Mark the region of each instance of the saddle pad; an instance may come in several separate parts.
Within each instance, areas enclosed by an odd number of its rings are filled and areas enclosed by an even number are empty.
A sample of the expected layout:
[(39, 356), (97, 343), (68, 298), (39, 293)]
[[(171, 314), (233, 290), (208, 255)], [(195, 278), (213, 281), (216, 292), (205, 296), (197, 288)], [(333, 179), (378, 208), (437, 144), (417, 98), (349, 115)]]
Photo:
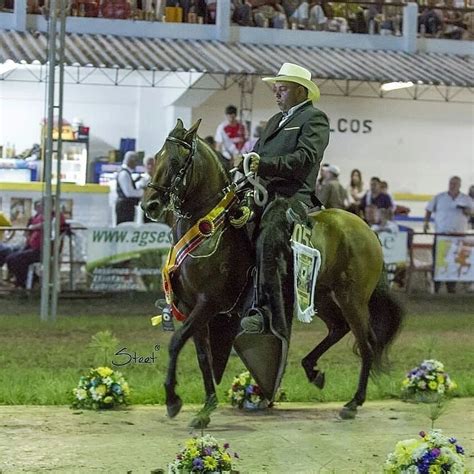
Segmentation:
[(311, 247), (311, 229), (301, 224), (297, 224), (293, 232), (291, 243), (293, 252), (294, 266), (294, 287), (297, 316), (299, 321), (308, 323), (312, 321), (314, 315), (315, 291), (317, 277), (321, 264), (321, 255), (318, 249)]

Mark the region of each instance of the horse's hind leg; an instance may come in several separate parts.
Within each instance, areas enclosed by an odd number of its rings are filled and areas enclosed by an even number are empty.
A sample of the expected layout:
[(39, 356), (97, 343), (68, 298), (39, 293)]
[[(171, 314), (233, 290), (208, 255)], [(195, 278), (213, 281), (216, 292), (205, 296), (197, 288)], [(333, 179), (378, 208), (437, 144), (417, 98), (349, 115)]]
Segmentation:
[(182, 406), (182, 400), (176, 393), (175, 388), (177, 383), (176, 376), (177, 360), (180, 352), (185, 343), (195, 333), (197, 324), (206, 326), (212, 312), (209, 307), (208, 303), (204, 301), (199, 301), (191, 312), (183, 325), (172, 336), (169, 346), (169, 358), (167, 374), (165, 382), (166, 403), (168, 416), (172, 418), (178, 414)]
[(324, 373), (319, 371), (316, 367), (319, 359), (326, 351), (346, 335), (349, 331), (349, 327), (344, 319), (342, 312), (338, 305), (334, 301), (329, 290), (322, 290), (318, 288), (318, 302), (317, 306), (318, 312), (318, 317), (324, 321), (328, 329), (328, 334), (301, 362), (309, 381), (321, 389), (324, 387)]
[(349, 325), (351, 330), (355, 337), (357, 346), (361, 359), (361, 367), (358, 385), (355, 395), (344, 407), (340, 412), (340, 416), (347, 419), (356, 417), (357, 407), (362, 406), (365, 401), (368, 381), (373, 362), (373, 335), (369, 325), (369, 316), (368, 303), (360, 300), (355, 302), (354, 293), (351, 293), (351, 297), (348, 297), (346, 301), (340, 303), (341, 308), (344, 316)]

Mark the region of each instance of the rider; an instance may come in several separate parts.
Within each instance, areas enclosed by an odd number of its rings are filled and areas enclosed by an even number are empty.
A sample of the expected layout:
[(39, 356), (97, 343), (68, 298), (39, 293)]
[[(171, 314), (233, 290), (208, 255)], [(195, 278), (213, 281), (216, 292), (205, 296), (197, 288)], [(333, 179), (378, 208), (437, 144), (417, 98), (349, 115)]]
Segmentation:
[(311, 79), (310, 71), (296, 64), (284, 63), (276, 77), (267, 77), (262, 80), (273, 84), (273, 91), (277, 104), (281, 111), (271, 118), (254, 148), (255, 154), (250, 159), (250, 171), (254, 172), (260, 177), (268, 192), (268, 203), (256, 220), (257, 230), (255, 234), (258, 272), (258, 311), (252, 311), (240, 321), (242, 328), (247, 332), (260, 333), (269, 327), (287, 339), (289, 339), (294, 298), (293, 291), (292, 258), (290, 245), (291, 225), (286, 216), (286, 211), (290, 208), (303, 217), (307, 210), (319, 203), (314, 193), (314, 187), (324, 152), (329, 140), (329, 124), (327, 115), (312, 105), (319, 99), (320, 93), (318, 87)]

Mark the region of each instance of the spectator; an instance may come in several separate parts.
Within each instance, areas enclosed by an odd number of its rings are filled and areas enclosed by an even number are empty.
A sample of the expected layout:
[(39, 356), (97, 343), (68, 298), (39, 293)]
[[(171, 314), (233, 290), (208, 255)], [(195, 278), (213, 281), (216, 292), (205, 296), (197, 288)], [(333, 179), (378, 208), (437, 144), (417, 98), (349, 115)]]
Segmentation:
[(250, 1), (244, 0), (234, 0), (233, 4), (234, 6), (234, 10), (232, 18), (233, 22), (241, 26), (254, 26), (253, 15), (253, 7)]
[(317, 31), (322, 31), (326, 29), (327, 21), (327, 17), (325, 11), (325, 6), (323, 1), (318, 0), (312, 1), (309, 5), (309, 11), (308, 28), (313, 29)]
[(470, 40), (474, 40), (474, 11), (466, 12), (463, 18), (463, 23), (467, 31), (466, 32), (466, 38), (464, 39)]
[(328, 3), (326, 7), (326, 15), (327, 17), (326, 30), (331, 32), (335, 32), (346, 33), (348, 30), (348, 21), (344, 18), (339, 16), (335, 16), (334, 8)]
[[(472, 200), (474, 203), (474, 185), (471, 185), (469, 189), (469, 193), (468, 194), (469, 196)], [(474, 229), (474, 214), (472, 214), (470, 218), (471, 229)]]
[(315, 187), (315, 193), (319, 200), (319, 195), (321, 191), (322, 187), (328, 178), (328, 169), (331, 165), (327, 163), (321, 165), (320, 170), (319, 177), (316, 182)]
[(449, 39), (456, 39), (458, 40), (463, 38), (463, 36), (468, 36), (463, 21), (463, 16), (461, 12), (454, 7), (454, 0), (445, 0), (445, 6), (450, 9), (442, 11), (443, 16), (442, 18), (443, 22), (443, 26), (442, 37)]
[(372, 224), (371, 227), (375, 232), (387, 232), (396, 233), (399, 231), (399, 227), (393, 219), (393, 211), (390, 209), (378, 209), (374, 206), (371, 206), (375, 208), (376, 216), (376, 223)]
[(363, 182), (360, 170), (358, 169), (353, 169), (350, 176), (350, 181), (349, 185), (347, 189), (349, 202), (350, 204), (354, 204), (358, 206), (361, 200), (364, 195)]
[(381, 181), (380, 184), (380, 188), (381, 192), (386, 194), (389, 197), (392, 204), (391, 208), (392, 208), (393, 211), (395, 211), (396, 207), (393, 197), (389, 191), (388, 190), (388, 185), (387, 181)]
[(289, 17), (289, 21), (293, 29), (306, 29), (308, 25), (309, 17), (309, 4), (306, 0), (302, 0)]
[[(10, 245), (6, 243), (3, 243), (4, 231), (0, 231), (0, 274), (2, 268), (5, 263), (7, 257), (12, 253), (16, 251), (21, 249), (21, 246)], [(5, 227), (11, 227), (12, 225), (11, 220), (0, 211), (0, 226)], [(1, 277), (0, 280), (1, 282)]]
[(119, 224), (123, 222), (133, 222), (135, 217), (135, 207), (139, 202), (143, 195), (143, 189), (139, 187), (138, 183), (141, 178), (135, 179), (132, 174), (136, 167), (138, 162), (138, 153), (129, 150), (125, 155), (120, 171), (117, 174), (116, 183), (117, 199), (115, 207), (116, 211), (116, 224)]
[(241, 151), (243, 153), (248, 153), (252, 152), (257, 142), (260, 137), (263, 130), (266, 124), (265, 122), (261, 122), (261, 124), (255, 127), (252, 138), (249, 138), (245, 143)]
[(392, 209), (392, 202), (388, 195), (382, 192), (381, 187), (381, 180), (377, 177), (372, 177), (370, 181), (370, 189), (366, 192), (361, 200), (360, 204), (360, 208), (364, 215), (367, 221), (366, 210), (367, 206), (371, 205), (375, 205), (379, 209), (383, 208), (386, 209)]
[(341, 184), (338, 179), (341, 170), (336, 165), (330, 165), (327, 169), (327, 178), (322, 186), (318, 197), (326, 208), (332, 208), (345, 209), (348, 203), (348, 197), (346, 189)]
[[(40, 261), (43, 238), (43, 226), (44, 218), (42, 202), (38, 202), (36, 206), (37, 213), (30, 220), (28, 226), (29, 229), (24, 247), (12, 253), (5, 259), (8, 267), (9, 273), (15, 277), (15, 286), (21, 288), (25, 289), (29, 265)], [(65, 217), (61, 212), (60, 217), (60, 227), (62, 233), (66, 227)]]
[[(426, 210), (423, 229), (426, 233), (429, 229), (429, 222), (433, 212), (435, 215), (434, 221), (436, 233), (465, 233), (468, 229), (468, 222), (474, 210), (474, 203), (472, 198), (464, 193), (460, 192), (461, 184), (461, 179), (457, 176), (452, 176), (449, 181), (448, 191), (437, 194), (428, 204)], [(455, 282), (446, 282), (448, 292), (454, 293), (456, 284)], [(435, 292), (437, 293), (440, 288), (440, 282), (435, 282)], [(436, 255), (436, 239), (433, 248), (434, 255)]]
[(421, 35), (438, 36), (442, 29), (443, 25), (443, 17), (442, 13), (439, 9), (435, 9), (436, 4), (436, 0), (428, 0), (428, 5), (424, 8), (419, 16), (418, 23), (418, 30)]
[[(136, 183), (136, 187), (139, 189), (145, 189), (151, 181), (153, 177), (154, 173), (155, 165), (155, 159), (152, 155), (144, 159), (143, 164), (146, 172), (142, 173), (139, 179)], [(154, 222), (146, 216), (140, 206), (137, 210), (143, 217), (143, 223), (149, 223)], [(139, 221), (141, 223), (141, 217)]]
[(270, 27), (281, 29), (288, 27), (288, 21), (286, 16), (285, 11), (281, 4), (281, 1), (277, 0), (266, 0), (264, 4), (254, 9), (254, 20), (256, 25), (260, 27)]
[(219, 124), (216, 131), (215, 136), (216, 147), (230, 163), (230, 168), (233, 164), (233, 160), (239, 156), (242, 148), (247, 138), (247, 131), (245, 125), (237, 120), (237, 108), (233, 105), (228, 105), (225, 110), (226, 120)]

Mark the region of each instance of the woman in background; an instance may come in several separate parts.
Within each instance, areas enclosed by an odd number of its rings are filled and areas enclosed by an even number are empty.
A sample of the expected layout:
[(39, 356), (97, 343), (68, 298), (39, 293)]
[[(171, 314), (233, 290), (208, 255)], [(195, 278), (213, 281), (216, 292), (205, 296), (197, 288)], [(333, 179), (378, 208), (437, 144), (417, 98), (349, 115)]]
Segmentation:
[(349, 206), (347, 210), (356, 214), (359, 214), (359, 207), (361, 199), (364, 195), (364, 191), (363, 182), (360, 170), (356, 169), (353, 169), (350, 176), (350, 183), (347, 189), (349, 201)]

